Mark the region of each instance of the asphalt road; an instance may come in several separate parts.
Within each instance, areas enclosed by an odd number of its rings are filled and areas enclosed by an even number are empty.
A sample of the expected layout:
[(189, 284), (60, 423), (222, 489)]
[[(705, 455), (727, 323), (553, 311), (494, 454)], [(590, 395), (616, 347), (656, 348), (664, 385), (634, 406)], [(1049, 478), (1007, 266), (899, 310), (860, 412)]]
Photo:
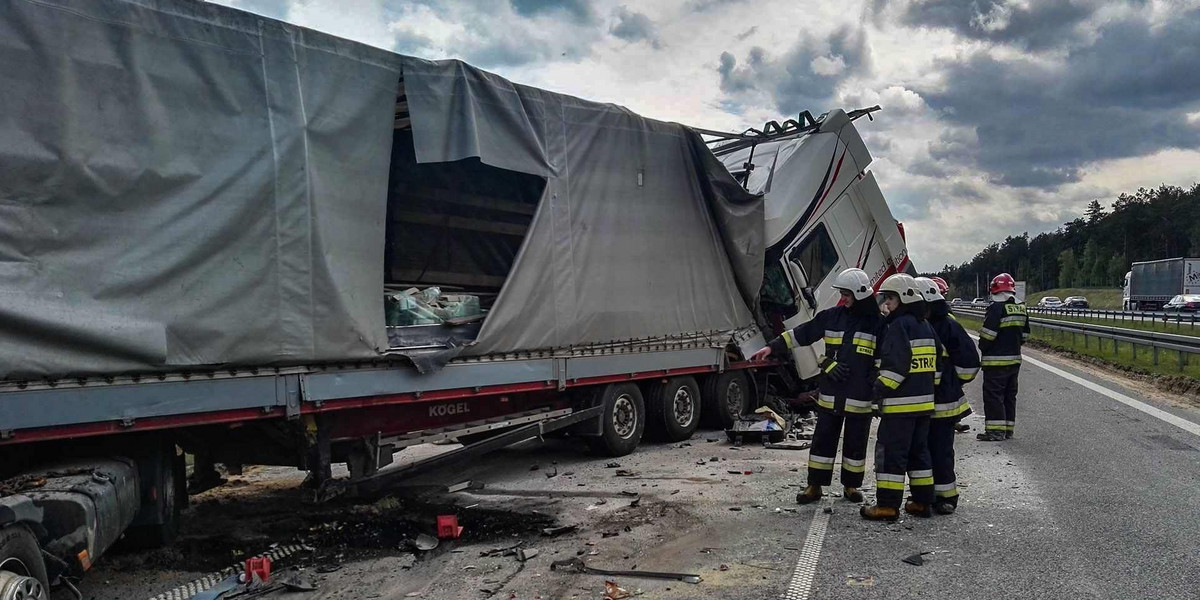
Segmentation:
[[(855, 505), (830, 496), (822, 505), (798, 507), (793, 498), (803, 484), (807, 452), (731, 446), (719, 432), (700, 432), (687, 444), (646, 444), (614, 468), (565, 441), (530, 442), (418, 480), (399, 492), (400, 506), (380, 504), (346, 508), (348, 514), (314, 514), (300, 537), (280, 543), (307, 542), (321, 520), (383, 530), (391, 518), (408, 518), (408, 496), (442, 504), (469, 524), (462, 540), (443, 542), (436, 551), (413, 554), (396, 538), (370, 552), (329, 553), (295, 563), (313, 566), (337, 559), (341, 569), (316, 576), (320, 591), (287, 596), (299, 600), (346, 598), (464, 598), (468, 599), (601, 598), (606, 578), (645, 598), (815, 599), (820, 598), (1200, 598), (1200, 437), (1028, 363), (1023, 369), (1015, 440), (986, 444), (973, 439), (983, 422), (978, 382), (967, 389), (977, 413), (968, 419), (974, 430), (957, 438), (962, 498), (958, 514), (886, 524), (861, 521)], [(106, 557), (83, 581), (84, 596), (91, 599), (145, 598), (195, 578), (202, 570), (188, 571), (190, 553), (166, 567), (131, 556)], [(241, 516), (212, 519), (251, 501), (262, 478), (231, 489), (199, 496), (185, 536), (209, 545), (255, 539), (254, 525), (279, 518), (267, 506)], [(1200, 411), (1071, 367), (1066, 362), (1029, 349), (1026, 354), (1199, 424)], [(552, 561), (579, 557), (592, 567), (694, 573), (704, 577), (699, 585), (624, 576), (608, 577), (551, 570)], [(480, 556), (481, 551), (518, 542), (539, 552), (523, 564), (512, 556)], [(578, 531), (551, 538), (537, 536), (542, 521), (579, 525)], [(300, 478), (294, 471), (273, 472), (265, 481), (286, 499), (285, 477)], [(444, 485), (468, 480), (484, 483), (483, 489), (446, 495)], [(926, 551), (922, 567), (905, 564), (903, 557)], [(499, 526), (476, 513), (512, 515)], [(308, 510), (282, 504), (277, 513)], [(521, 521), (540, 524), (522, 530)]]

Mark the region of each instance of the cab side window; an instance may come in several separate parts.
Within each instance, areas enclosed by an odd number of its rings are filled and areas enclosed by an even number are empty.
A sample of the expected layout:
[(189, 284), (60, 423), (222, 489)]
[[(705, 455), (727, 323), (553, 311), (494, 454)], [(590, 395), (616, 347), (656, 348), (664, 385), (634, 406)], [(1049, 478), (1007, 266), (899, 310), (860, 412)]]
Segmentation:
[(820, 223), (805, 240), (790, 253), (789, 259), (801, 267), (808, 279), (809, 286), (816, 288), (829, 274), (837, 264), (838, 258), (835, 247), (824, 224)]

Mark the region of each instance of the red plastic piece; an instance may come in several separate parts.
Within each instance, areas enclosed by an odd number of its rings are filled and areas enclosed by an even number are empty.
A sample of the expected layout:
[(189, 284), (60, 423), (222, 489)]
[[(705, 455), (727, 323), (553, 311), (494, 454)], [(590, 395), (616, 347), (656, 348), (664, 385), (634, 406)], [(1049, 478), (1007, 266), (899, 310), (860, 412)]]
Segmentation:
[(439, 515), (437, 518), (437, 525), (438, 537), (441, 539), (455, 539), (459, 538), (464, 528), (458, 525), (457, 515)]
[(256, 574), (261, 582), (266, 582), (269, 580), (271, 568), (271, 559), (265, 555), (261, 557), (255, 557), (247, 559), (245, 563), (245, 582), (251, 582)]

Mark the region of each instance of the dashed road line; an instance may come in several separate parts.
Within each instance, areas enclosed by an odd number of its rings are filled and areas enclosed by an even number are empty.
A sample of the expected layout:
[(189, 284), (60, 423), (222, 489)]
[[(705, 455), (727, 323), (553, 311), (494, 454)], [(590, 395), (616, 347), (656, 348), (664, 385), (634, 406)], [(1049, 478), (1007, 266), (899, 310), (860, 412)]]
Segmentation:
[(782, 596), (782, 600), (808, 600), (810, 596), (813, 582), (824, 538), (831, 516), (823, 510), (818, 510), (814, 515), (802, 550), (787, 588)]

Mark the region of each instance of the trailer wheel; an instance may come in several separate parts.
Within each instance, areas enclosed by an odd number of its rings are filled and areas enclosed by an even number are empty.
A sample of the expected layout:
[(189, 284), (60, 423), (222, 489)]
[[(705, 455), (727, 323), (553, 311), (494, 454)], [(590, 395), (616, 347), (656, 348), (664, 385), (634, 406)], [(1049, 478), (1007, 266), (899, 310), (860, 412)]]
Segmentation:
[(630, 454), (636, 448), (642, 437), (645, 426), (645, 404), (640, 389), (634, 383), (607, 384), (599, 394), (597, 403), (605, 408), (601, 413), (601, 435), (587, 438), (588, 444), (594, 453), (615, 457)]
[(702, 413), (707, 418), (709, 425), (722, 429), (730, 429), (739, 417), (751, 409), (752, 395), (744, 371), (726, 371), (726, 372), (708, 376), (705, 381), (704, 391), (702, 397), (704, 403)]
[(0, 530), (0, 600), (47, 600), (49, 592), (46, 570), (37, 541), (30, 531), (22, 525), (13, 525)]
[(186, 487), (182, 487), (184, 494), (180, 494), (180, 481), (185, 475), (186, 468), (183, 455), (177, 453), (174, 444), (165, 445), (162, 455), (155, 460), (154, 481), (150, 482), (155, 486), (156, 492), (143, 508), (143, 513), (149, 511), (148, 518), (139, 525), (131, 525), (126, 531), (123, 540), (127, 548), (150, 549), (169, 545), (174, 542), (178, 530), (181, 513), (187, 502)]
[(670, 378), (664, 382), (655, 381), (647, 386), (646, 392), (647, 418), (649, 426), (655, 437), (670, 442), (682, 441), (690, 438), (699, 425), (701, 410), (699, 387), (694, 378), (687, 376)]

